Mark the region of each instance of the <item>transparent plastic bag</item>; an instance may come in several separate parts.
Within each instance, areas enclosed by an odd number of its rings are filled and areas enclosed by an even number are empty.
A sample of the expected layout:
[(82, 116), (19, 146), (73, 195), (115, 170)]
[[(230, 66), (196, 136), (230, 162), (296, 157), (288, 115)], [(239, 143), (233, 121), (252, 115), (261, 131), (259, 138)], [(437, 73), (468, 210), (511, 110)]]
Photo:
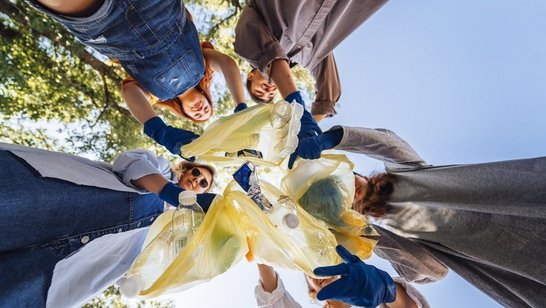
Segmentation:
[[(232, 181), (224, 192), (224, 196), (216, 196), (201, 226), (169, 266), (148, 263), (156, 261), (152, 257), (153, 246), (157, 239), (169, 232), (171, 221), (161, 216), (172, 215), (172, 211), (164, 213), (154, 222), (149, 233), (154, 239), (146, 239), (148, 246), (144, 248), (127, 273), (128, 278), (137, 275), (142, 275), (141, 271), (155, 267), (159, 274), (156, 280), (146, 282), (146, 286), (139, 293), (140, 297), (152, 297), (181, 291), (199, 283), (207, 281), (224, 272), (243, 258), (275, 266), (279, 266), (304, 272), (311, 276), (314, 268), (340, 263), (340, 259), (334, 250), (337, 243), (334, 235), (329, 231), (324, 223), (319, 221), (298, 207), (296, 212), (300, 222), (296, 228), (286, 228), (281, 225), (276, 226), (258, 206), (239, 188), (236, 182)], [(268, 196), (277, 202), (282, 196), (280, 191), (265, 182)]]
[[(279, 164), (296, 149), (298, 142), (297, 135), (301, 127), (300, 119), (303, 114), (303, 106), (296, 104), (290, 104), (284, 101), (271, 104), (260, 104), (246, 109), (232, 115), (220, 118), (210, 125), (199, 138), (181, 148), (181, 152), (187, 157), (195, 156), (205, 161), (213, 163), (227, 163), (231, 162), (240, 163), (248, 160), (259, 165), (269, 165), (274, 166)], [(247, 149), (259, 151), (263, 157), (240, 157), (232, 154)]]
[[(367, 238), (379, 236), (364, 215), (352, 210), (355, 186), (354, 182), (353, 165), (344, 154), (337, 154), (333, 151), (328, 151), (323, 154), (320, 159), (312, 160), (299, 159), (291, 170), (284, 169), (284, 166), (275, 171), (285, 175), (278, 185), (281, 189), (282, 193), (291, 196), (303, 209), (307, 209), (312, 216), (324, 222), (335, 235), (338, 242), (344, 245), (354, 254), (363, 259), (369, 258), (377, 240)], [(331, 185), (330, 190), (321, 189), (313, 190), (321, 181)], [(318, 204), (301, 204), (306, 201), (313, 201)], [(332, 195), (339, 195), (333, 199)], [(305, 194), (309, 192), (311, 196)], [(321, 191), (325, 195), (320, 195)]]

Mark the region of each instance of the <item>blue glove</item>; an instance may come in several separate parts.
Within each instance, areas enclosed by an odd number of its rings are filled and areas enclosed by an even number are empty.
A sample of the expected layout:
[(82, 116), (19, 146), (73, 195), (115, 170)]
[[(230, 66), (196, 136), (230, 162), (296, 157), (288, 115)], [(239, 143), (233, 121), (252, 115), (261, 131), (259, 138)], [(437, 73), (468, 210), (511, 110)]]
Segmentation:
[(298, 136), (301, 141), (302, 138), (314, 136), (323, 133), (315, 120), (312, 116), (305, 108), (305, 104), (300, 92), (296, 91), (287, 96), (285, 99), (287, 102), (291, 103), (295, 101), (300, 104), (304, 107), (304, 113), (301, 119), (301, 127), (300, 132)]
[(236, 113), (243, 110), (247, 109), (248, 107), (246, 103), (240, 102), (242, 103), (237, 104), (237, 105), (234, 110), (234, 113)]
[(375, 307), (380, 304), (393, 302), (396, 298), (396, 286), (393, 280), (387, 273), (361, 261), (357, 256), (353, 255), (342, 246), (338, 245), (336, 250), (340, 256), (346, 263), (342, 263), (334, 266), (319, 267), (314, 270), (314, 274), (320, 276), (328, 276), (341, 275), (341, 278), (322, 288), (317, 295), (318, 300), (334, 299), (343, 301), (352, 305), (370, 307)]
[(160, 199), (174, 206), (178, 206), (179, 204), (179, 194), (185, 190), (178, 186), (173, 183), (169, 182), (162, 189), (159, 194)]
[(144, 123), (144, 133), (166, 148), (172, 153), (177, 155), (181, 155), (180, 151), (180, 147), (191, 142), (195, 139), (199, 137), (199, 135), (189, 131), (181, 129), (166, 125), (161, 118), (157, 117), (153, 117)]
[(316, 159), (320, 158), (321, 152), (325, 150), (333, 148), (340, 143), (343, 136), (343, 129), (333, 129), (325, 132), (317, 136), (309, 137), (299, 140), (298, 146), (294, 153), (290, 156), (288, 164), (288, 168), (292, 170), (292, 168), (297, 156), (306, 159)]
[[(178, 186), (173, 183), (169, 182), (169, 183), (165, 185), (162, 189), (159, 194), (160, 199), (174, 206), (179, 206), (179, 195), (184, 189)], [(202, 208), (206, 212), (207, 212), (213, 200), (216, 196), (216, 194), (210, 193), (203, 193), (201, 194), (197, 194), (197, 202)]]

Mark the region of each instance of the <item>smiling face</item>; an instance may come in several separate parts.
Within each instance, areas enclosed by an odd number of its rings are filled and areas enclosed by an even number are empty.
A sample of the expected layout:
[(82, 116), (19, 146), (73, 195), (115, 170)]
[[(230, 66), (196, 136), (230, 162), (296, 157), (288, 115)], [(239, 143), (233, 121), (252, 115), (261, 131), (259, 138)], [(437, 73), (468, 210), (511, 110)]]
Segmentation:
[[(318, 279), (306, 276), (306, 280), (308, 285), (308, 291), (310, 296), (314, 299), (316, 298), (316, 294), (324, 287), (340, 278), (340, 276), (334, 276), (329, 278), (323, 279)], [(330, 300), (326, 300), (324, 307), (335, 308), (348, 308), (352, 306), (340, 301)]]
[(260, 100), (264, 102), (270, 102), (273, 98), (277, 92), (277, 86), (273, 83), (269, 83), (261, 74), (258, 70), (254, 69), (255, 70), (250, 71), (247, 77), (250, 83), (248, 90), (251, 94)]
[(212, 115), (212, 108), (206, 96), (202, 92), (195, 88), (193, 88), (180, 95), (179, 97), (182, 102), (182, 108), (185, 114), (191, 119), (199, 121), (205, 121), (209, 119)]
[(182, 187), (184, 189), (193, 191), (197, 193), (203, 193), (209, 190), (212, 183), (213, 177), (212, 173), (206, 168), (202, 167), (193, 167), (186, 170), (182, 173), (178, 182), (178, 186)]

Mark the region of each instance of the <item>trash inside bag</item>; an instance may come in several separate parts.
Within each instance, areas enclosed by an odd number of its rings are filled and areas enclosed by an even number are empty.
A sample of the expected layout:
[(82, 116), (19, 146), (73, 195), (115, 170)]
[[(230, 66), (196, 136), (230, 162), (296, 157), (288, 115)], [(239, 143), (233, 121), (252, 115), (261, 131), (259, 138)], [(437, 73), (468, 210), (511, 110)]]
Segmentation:
[(210, 125), (207, 128), (199, 138), (181, 148), (181, 152), (187, 157), (195, 156), (210, 163), (227, 163), (232, 162), (240, 164), (245, 161), (250, 161), (259, 165), (278, 165), (296, 149), (298, 142), (297, 135), (301, 127), (300, 119), (303, 114), (303, 107), (299, 104), (290, 104), (284, 101), (271, 104), (260, 104), (246, 109), (232, 115), (220, 118)]
[[(224, 196), (217, 196), (214, 200), (198, 230), (180, 251), (177, 257), (167, 264), (161, 262), (167, 258), (162, 259), (156, 255), (171, 227), (172, 220), (163, 217), (172, 215), (172, 211), (167, 211), (158, 218), (151, 227), (150, 234), (154, 239), (146, 239), (146, 246), (128, 271), (126, 278), (130, 291), (137, 290), (134, 294), (140, 297), (152, 297), (182, 291), (194, 285), (207, 281), (224, 272), (246, 256), (247, 259), (274, 266), (279, 266), (304, 272), (311, 276), (314, 268), (340, 263), (339, 256), (335, 253), (336, 240), (325, 224), (311, 216), (298, 206), (297, 209), (298, 225), (294, 228), (275, 222), (265, 213), (241, 190), (236, 182), (232, 181), (224, 191)], [(273, 186), (267, 184), (268, 198), (274, 203), (283, 202), (281, 192)], [(149, 271), (158, 273), (154, 275), (148, 275)]]

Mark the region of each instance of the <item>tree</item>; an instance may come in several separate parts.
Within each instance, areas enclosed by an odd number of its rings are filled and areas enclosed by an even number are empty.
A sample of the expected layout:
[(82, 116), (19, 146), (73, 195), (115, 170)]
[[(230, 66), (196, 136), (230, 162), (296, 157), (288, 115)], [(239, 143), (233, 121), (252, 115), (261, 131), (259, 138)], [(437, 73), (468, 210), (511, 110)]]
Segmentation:
[[(165, 149), (156, 146), (154, 142), (142, 133), (142, 127), (130, 114), (120, 95), (120, 84), (125, 73), (121, 67), (78, 42), (73, 35), (62, 26), (43, 14), (33, 9), (23, 0), (0, 0), (0, 140), (30, 146), (76, 154), (86, 153), (109, 162), (121, 151), (139, 147), (150, 148), (160, 154), (167, 154)], [(210, 41), (216, 49), (229, 55), (237, 61), (243, 72), (248, 71), (249, 65), (237, 57), (233, 50), (234, 28), (246, 1), (242, 0), (191, 0), (184, 2), (192, 13), (202, 40)], [(216, 115), (224, 115), (230, 113), (233, 107), (228, 89), (220, 83), (213, 83), (212, 96), (217, 100)], [(111, 287), (98, 297), (89, 302), (86, 307), (109, 305), (122, 308), (117, 288)], [(202, 127), (160, 111), (171, 125), (201, 133)], [(311, 91), (312, 78), (302, 69), (294, 71), (300, 86)], [(220, 173), (219, 178), (228, 178)], [(154, 307), (154, 303), (145, 304)]]

